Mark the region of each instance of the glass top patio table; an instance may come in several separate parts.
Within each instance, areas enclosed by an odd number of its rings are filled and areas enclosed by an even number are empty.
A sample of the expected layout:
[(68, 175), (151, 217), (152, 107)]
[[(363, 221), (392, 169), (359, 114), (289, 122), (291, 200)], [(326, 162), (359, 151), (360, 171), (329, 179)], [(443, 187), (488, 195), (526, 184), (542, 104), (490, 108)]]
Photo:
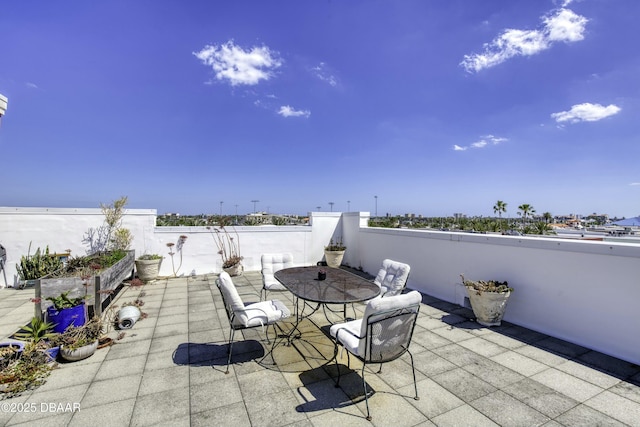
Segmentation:
[[(273, 275), (288, 290), (297, 297), (306, 301), (324, 304), (345, 304), (366, 301), (379, 295), (380, 289), (378, 285), (360, 276), (338, 268), (331, 268), (316, 266), (287, 268), (280, 270)], [(318, 280), (318, 273), (321, 269), (326, 272), (326, 280)]]

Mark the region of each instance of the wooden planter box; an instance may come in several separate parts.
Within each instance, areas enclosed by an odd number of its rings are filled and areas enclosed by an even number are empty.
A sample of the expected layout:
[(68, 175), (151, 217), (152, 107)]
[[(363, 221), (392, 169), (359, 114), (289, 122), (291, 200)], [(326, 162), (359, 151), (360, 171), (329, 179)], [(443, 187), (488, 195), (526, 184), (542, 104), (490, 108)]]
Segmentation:
[(134, 269), (135, 251), (130, 249), (125, 257), (109, 268), (100, 272), (100, 274), (86, 280), (79, 277), (69, 277), (42, 279), (37, 279), (35, 285), (35, 316), (41, 319), (43, 318), (43, 313), (52, 303), (45, 299), (49, 297), (58, 297), (61, 293), (69, 291), (69, 297), (77, 297), (86, 296), (86, 306), (93, 306), (94, 315), (101, 315), (104, 301), (110, 297), (109, 293), (103, 291), (114, 290), (126, 279), (133, 276)]

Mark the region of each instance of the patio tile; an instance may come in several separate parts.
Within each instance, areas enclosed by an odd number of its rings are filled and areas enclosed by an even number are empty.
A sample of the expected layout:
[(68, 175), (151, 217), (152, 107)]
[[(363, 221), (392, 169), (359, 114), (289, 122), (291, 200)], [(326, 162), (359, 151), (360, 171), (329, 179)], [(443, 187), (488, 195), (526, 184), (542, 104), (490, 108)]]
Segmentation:
[(111, 402), (105, 402), (99, 405), (90, 407), (85, 407), (83, 402), (81, 410), (73, 414), (73, 416), (68, 425), (70, 427), (82, 427), (97, 424), (96, 420), (101, 420), (99, 424), (112, 425), (121, 425), (119, 426), (129, 425), (136, 400), (135, 397), (133, 398)]
[(492, 342), (479, 337), (476, 337), (471, 339), (460, 342), (459, 346), (460, 345), (483, 356), (488, 357), (494, 356), (503, 353), (507, 351), (507, 349), (496, 344)]
[(186, 366), (174, 366), (169, 368), (146, 371), (145, 369), (140, 385), (138, 394), (142, 396), (148, 394), (169, 390), (176, 388), (189, 387), (189, 368)]
[(472, 401), (470, 404), (478, 410), (501, 426), (528, 427), (539, 426), (550, 420), (548, 417), (516, 399), (499, 390)]
[(583, 402), (602, 392), (603, 389), (578, 378), (572, 376), (556, 369), (551, 368), (531, 377), (532, 379), (541, 383), (579, 402)]
[(418, 354), (414, 354), (414, 362), (416, 370), (422, 373), (428, 377), (457, 368), (458, 367), (445, 358), (431, 351), (425, 351)]
[(612, 387), (619, 383), (621, 380), (609, 374), (591, 368), (581, 363), (573, 361), (566, 361), (566, 362), (556, 366), (555, 369), (565, 372), (605, 389)]
[(611, 427), (621, 427), (626, 426), (622, 423), (609, 417), (603, 413), (584, 405), (579, 405), (556, 418), (557, 422), (566, 427), (583, 427), (588, 426)]
[(514, 349), (514, 351), (536, 361), (537, 361), (550, 367), (554, 367), (566, 362), (568, 359), (565, 357), (552, 353), (548, 352), (543, 349), (528, 345)]
[(214, 408), (192, 414), (191, 419), (191, 427), (207, 427), (215, 425), (223, 426), (246, 427), (251, 427), (251, 423), (243, 402), (238, 402), (228, 405)]
[[(449, 391), (431, 379), (425, 379), (417, 383), (419, 400), (409, 399), (409, 402), (413, 405), (423, 414), (430, 419), (456, 408), (465, 404), (465, 402)], [(413, 388), (413, 384), (398, 389), (399, 393), (409, 396), (414, 392)]]
[(431, 421), (439, 427), (458, 427), (463, 426), (486, 427), (495, 427), (500, 426), (493, 421), (471, 406), (465, 404), (441, 415), (434, 417)]
[(480, 355), (457, 344), (452, 344), (447, 346), (437, 348), (432, 351), (434, 353), (459, 367), (463, 367), (469, 364), (476, 363), (484, 358)]
[(473, 375), (461, 368), (456, 369), (430, 377), (436, 382), (459, 398), (468, 403), (485, 395), (493, 392), (497, 389), (490, 384)]
[(524, 376), (528, 377), (544, 370), (548, 369), (548, 366), (536, 361), (514, 351), (510, 351), (491, 357), (491, 360), (498, 363), (519, 373)]
[(149, 351), (152, 340), (150, 339), (142, 339), (137, 341), (126, 341), (122, 340), (109, 347), (105, 360), (110, 360), (142, 355), (146, 356)]
[(105, 361), (102, 364), (95, 377), (94, 381), (99, 381), (122, 376), (139, 375), (143, 373), (147, 355), (141, 355), (125, 358), (121, 358)]
[(527, 378), (505, 387), (503, 391), (531, 407), (550, 418), (554, 418), (577, 406), (578, 402), (560, 393), (555, 390), (529, 378)]
[(640, 385), (637, 385), (631, 382), (621, 381), (613, 387), (608, 390), (612, 392), (640, 404)]
[(299, 412), (290, 408), (297, 408), (297, 402), (292, 391), (288, 388), (268, 395), (268, 399), (250, 399), (244, 398), (246, 408), (251, 424), (257, 426), (268, 427), (285, 426), (291, 424), (299, 425), (298, 424), (307, 421), (307, 417), (303, 412)]
[(94, 381), (88, 389), (81, 402), (82, 413), (86, 409), (96, 406), (99, 406), (115, 402), (134, 399), (138, 394), (139, 387), (142, 379), (142, 375), (125, 376), (117, 377), (100, 381)]
[(431, 350), (436, 348), (445, 346), (451, 344), (452, 342), (445, 338), (431, 331), (427, 330), (421, 330), (419, 331), (414, 331), (414, 334), (412, 338), (412, 345), (416, 344), (424, 348)]
[(458, 343), (462, 341), (471, 339), (476, 337), (472, 333), (468, 332), (463, 329), (452, 326), (448, 326), (446, 327), (436, 328), (431, 330), (435, 333), (450, 341)]
[(585, 402), (585, 405), (593, 408), (628, 425), (640, 425), (640, 408), (635, 402), (614, 393), (607, 391), (603, 392)]
[(489, 359), (482, 359), (477, 362), (463, 366), (463, 369), (490, 384), (498, 388), (504, 388), (510, 384), (523, 380), (524, 376)]
[(185, 415), (185, 411), (189, 406), (189, 387), (184, 387), (138, 397), (135, 404), (131, 418), (130, 426), (145, 426), (156, 425), (162, 423), (169, 425), (175, 425), (174, 419), (179, 419)]
[(248, 400), (248, 397), (243, 395), (238, 384), (232, 376), (227, 377), (208, 383), (203, 383), (190, 386), (190, 413), (197, 413), (205, 412), (212, 409), (226, 407), (231, 404), (240, 403), (244, 400)]

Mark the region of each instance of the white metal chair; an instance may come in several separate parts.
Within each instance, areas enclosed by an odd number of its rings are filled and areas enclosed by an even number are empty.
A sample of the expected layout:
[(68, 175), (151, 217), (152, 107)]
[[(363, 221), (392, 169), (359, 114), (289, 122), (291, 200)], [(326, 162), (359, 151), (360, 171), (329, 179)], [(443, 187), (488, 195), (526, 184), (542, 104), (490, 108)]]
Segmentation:
[(263, 286), (261, 295), (265, 295), (261, 299), (266, 299), (267, 295), (267, 291), (284, 291), (287, 289), (273, 276), (276, 272), (284, 268), (288, 268), (293, 267), (293, 256), (289, 253), (267, 253), (261, 255), (262, 276)]
[[(227, 365), (225, 374), (228, 374), (232, 355), (232, 349), (235, 331), (245, 329), (273, 325), (275, 333), (275, 323), (290, 316), (290, 311), (281, 301), (277, 300), (262, 301), (255, 303), (245, 304), (242, 300), (231, 278), (227, 272), (221, 272), (216, 282), (221, 293), (230, 326), (228, 357)], [(267, 342), (269, 342), (268, 333), (267, 334)]]
[(362, 378), (367, 410), (367, 420), (371, 420), (368, 399), (367, 385), (364, 374), (366, 365), (372, 363), (384, 363), (392, 361), (406, 353), (410, 356), (414, 382), (415, 400), (419, 400), (416, 381), (414, 362), (409, 347), (422, 299), (421, 294), (417, 291), (412, 291), (406, 294), (370, 300), (367, 304), (363, 318), (333, 325), (330, 329), (330, 334), (335, 340), (335, 353), (336, 367), (338, 371), (337, 388), (340, 381), (340, 371), (337, 360), (338, 344), (347, 350), (348, 362), (350, 353), (357, 357), (363, 363), (362, 370)]
[(374, 281), (381, 289), (380, 297), (387, 297), (401, 294), (407, 283), (410, 271), (410, 265), (389, 259), (385, 259)]

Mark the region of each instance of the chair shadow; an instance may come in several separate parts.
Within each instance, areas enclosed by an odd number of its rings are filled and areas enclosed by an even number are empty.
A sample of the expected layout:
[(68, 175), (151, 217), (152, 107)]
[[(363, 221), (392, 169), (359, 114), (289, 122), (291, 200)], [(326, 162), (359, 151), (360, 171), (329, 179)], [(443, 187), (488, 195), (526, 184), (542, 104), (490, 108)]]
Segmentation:
[[(179, 344), (173, 353), (172, 358), (174, 363), (178, 365), (201, 366), (226, 366), (228, 357), (229, 343), (219, 344), (213, 342), (201, 343), (192, 343), (188, 342)], [(265, 353), (262, 343), (256, 340), (244, 340), (233, 343), (231, 364), (249, 362), (264, 357)]]
[[(296, 412), (312, 412), (330, 409), (336, 410), (357, 404), (365, 399), (362, 378), (357, 372), (343, 364), (339, 364), (336, 369), (336, 364), (332, 364), (323, 366), (300, 373), (299, 378), (303, 385), (298, 388), (298, 394), (305, 402), (296, 407)], [(337, 376), (338, 374), (337, 369), (340, 369), (341, 377), (339, 386), (336, 385)], [(376, 392), (367, 382), (367, 387), (370, 396)]]

